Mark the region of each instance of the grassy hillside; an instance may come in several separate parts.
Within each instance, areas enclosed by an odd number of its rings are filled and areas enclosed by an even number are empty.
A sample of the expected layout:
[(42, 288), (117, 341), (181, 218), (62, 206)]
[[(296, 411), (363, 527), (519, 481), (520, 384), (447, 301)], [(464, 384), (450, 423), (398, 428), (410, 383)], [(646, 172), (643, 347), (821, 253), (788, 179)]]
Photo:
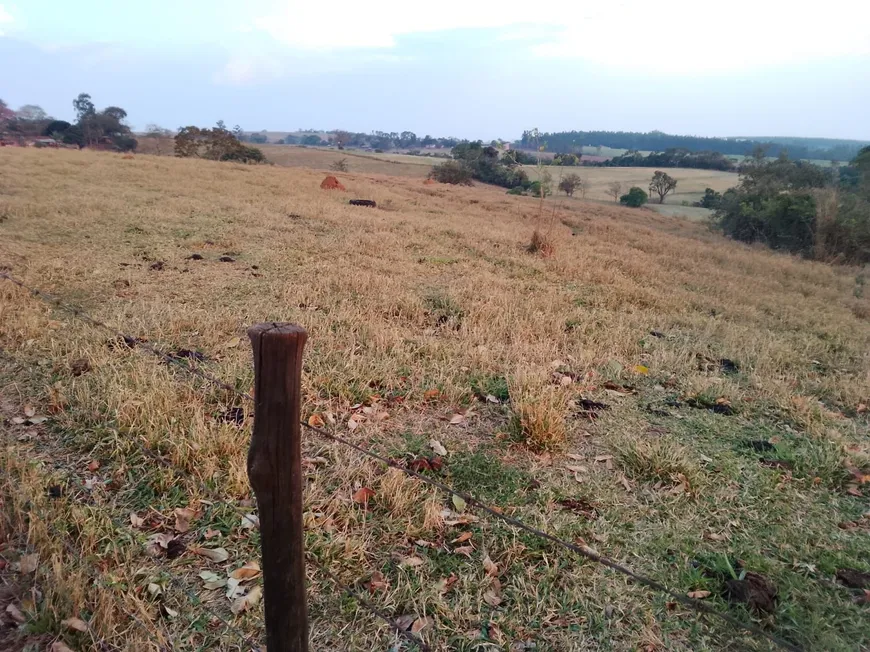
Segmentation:
[[(353, 441), (401, 461), (433, 456), (432, 439), (448, 451), (436, 476), (524, 521), (595, 550), (800, 646), (831, 651), (870, 647), (863, 594), (834, 580), (838, 569), (870, 570), (867, 508), (870, 303), (857, 270), (824, 266), (728, 242), (698, 225), (654, 213), (583, 201), (544, 204), (553, 225), (540, 225), (538, 201), (492, 188), (424, 185), (420, 178), (354, 172), (340, 175), (348, 193), (319, 190), (324, 173), (299, 167), (251, 166), (159, 157), (7, 148), (0, 150), (0, 266), (81, 306), (98, 318), (166, 350), (200, 352), (199, 367), (248, 392), (253, 378), (245, 327), (260, 321), (295, 321), (308, 328), (303, 411)], [(232, 395), (187, 377), (0, 279), (0, 422), (6, 436), (1, 484), (4, 581), (21, 588), (20, 609), (31, 629), (13, 641), (45, 645), (58, 637), (77, 649), (249, 649), (249, 644), (204, 611), (199, 601), (259, 642), (262, 636), (262, 606), (233, 616), (225, 587), (210, 590), (205, 583), (257, 558), (258, 535), (243, 515), (255, 512), (244, 468), (252, 416)], [(550, 544), (467, 510), (427, 487), (369, 462), (353, 451), (306, 434), (306, 543), (309, 553), (391, 615), (426, 625), (420, 633), (434, 650), (680, 650), (769, 649), (767, 645)], [(313, 651), (408, 649), (314, 567), (308, 569)], [(728, 597), (725, 583), (747, 570), (775, 583), (778, 597), (764, 614)], [(549, 259), (526, 251), (536, 225), (549, 234), (556, 249)], [(183, 529), (171, 557), (159, 545), (148, 554), (149, 536)], [(227, 561), (217, 564), (191, 551), (197, 546), (227, 550)], [(189, 473), (178, 476), (139, 451), (140, 445)], [(15, 572), (28, 553), (40, 554), (33, 573)], [(90, 621), (87, 634), (60, 624), (72, 616)], [(349, 197), (374, 198), (379, 209), (352, 208)], [(352, 499), (363, 486), (375, 492), (365, 507)]]

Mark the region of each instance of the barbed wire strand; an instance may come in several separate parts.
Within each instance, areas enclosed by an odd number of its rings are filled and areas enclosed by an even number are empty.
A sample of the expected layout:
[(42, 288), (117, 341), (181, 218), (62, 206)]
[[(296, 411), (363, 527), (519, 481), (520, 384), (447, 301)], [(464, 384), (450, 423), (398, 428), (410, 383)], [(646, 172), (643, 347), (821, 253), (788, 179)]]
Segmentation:
[(782, 648), (797, 652), (802, 649), (767, 632), (753, 624), (743, 622), (700, 601), (680, 594), (658, 581), (637, 573), (585, 546), (580, 546), (533, 527), (494, 508), (487, 505), (471, 495), (454, 489), (438, 481), (407, 468), (390, 459), (359, 446), (339, 436), (301, 422), (303, 426), (321, 436), (349, 447), (390, 467), (398, 470), (446, 493), (460, 498), (467, 504), (514, 527), (544, 539), (611, 569), (634, 580), (639, 583), (665, 594), (689, 608), (721, 619), (733, 626), (763, 637)]
[[(450, 495), (461, 498), (469, 505), (512, 526), (549, 541), (579, 555), (604, 566), (654, 590), (661, 592), (694, 611), (718, 618), (731, 626), (761, 637), (783, 649), (800, 652), (802, 648), (770, 633), (753, 623), (744, 622), (701, 601), (676, 592), (660, 582), (635, 572), (585, 546), (580, 546), (528, 525), (488, 505), (468, 494), (455, 490), (447, 485), (403, 466), (388, 458), (369, 450), (335, 434), (301, 421), (303, 427), (325, 438), (349, 447), (356, 451)], [(112, 332), (131, 347), (139, 347), (187, 372), (191, 373), (241, 398), (255, 402), (254, 396), (238, 390), (224, 381), (195, 367), (191, 366), (145, 342), (130, 336), (90, 316), (82, 310), (65, 302), (54, 296), (32, 287), (0, 270), (0, 277), (5, 278), (39, 298), (94, 325)]]
[(376, 606), (348, 586), (343, 584), (324, 564), (312, 556), (307, 554), (308, 561), (324, 573), (329, 579), (333, 581), (342, 592), (354, 599), (368, 611), (391, 626), (399, 636), (412, 644), (417, 646), (422, 652), (430, 652), (430, 649), (422, 639), (401, 626), (395, 619), (379, 610)]

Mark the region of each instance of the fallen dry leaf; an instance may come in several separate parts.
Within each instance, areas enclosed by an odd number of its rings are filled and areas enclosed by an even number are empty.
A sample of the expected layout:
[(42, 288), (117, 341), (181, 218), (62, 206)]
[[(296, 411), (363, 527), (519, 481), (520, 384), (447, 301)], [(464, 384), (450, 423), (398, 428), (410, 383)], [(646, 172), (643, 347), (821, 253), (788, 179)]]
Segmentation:
[(229, 554), (224, 548), (211, 549), (199, 547), (192, 547), (190, 549), (193, 553), (204, 557), (215, 563), (221, 563), (227, 561)]
[(466, 415), (457, 413), (452, 416), (448, 422), (452, 425), (460, 425), (466, 422)]
[(424, 561), (421, 557), (417, 556), (409, 556), (402, 559), (399, 566), (412, 567), (418, 567), (423, 565)]
[(238, 614), (248, 610), (258, 604), (262, 596), (262, 589), (258, 586), (254, 586), (247, 594), (236, 599), (231, 606), (231, 610), (234, 614)]
[(376, 495), (375, 491), (367, 487), (362, 487), (353, 494), (352, 499), (353, 501), (359, 504), (367, 504), (370, 499)]
[(472, 538), (473, 533), (469, 531), (461, 533), (458, 537), (451, 541), (451, 543), (462, 543)]
[(87, 467), (88, 471), (93, 472), (97, 471), (100, 467), (101, 465), (99, 461), (100, 460), (94, 460), (89, 463)]
[(374, 571), (369, 581), (365, 586), (369, 589), (370, 593), (375, 593), (377, 590), (386, 589), (389, 585), (382, 573)]
[(461, 554), (466, 556), (470, 558), (474, 550), (473, 546), (463, 546), (461, 547), (457, 547), (452, 551), (456, 554)]
[(567, 453), (566, 456), (571, 459), (577, 461), (582, 461), (586, 458), (582, 455), (571, 453)]
[(452, 497), (452, 502), (455, 508), (458, 512), (462, 512), (466, 509), (467, 505), (466, 501), (460, 496), (453, 494)]
[(234, 348), (239, 346), (240, 342), (241, 341), (239, 337), (234, 337), (224, 344), (224, 348)]
[(174, 528), (177, 533), (185, 533), (189, 531), (190, 527), (190, 521), (198, 515), (195, 510), (188, 508), (177, 508), (174, 510), (175, 520), (175, 524)]
[(498, 398), (491, 394), (487, 394), (489, 395), (486, 395), (485, 400), (487, 403), (500, 404), (501, 401)]
[(457, 576), (452, 572), (451, 575), (438, 581), (435, 586), (436, 590), (439, 594), (444, 594), (448, 592), (458, 580)]
[(61, 641), (54, 641), (49, 648), (49, 652), (75, 652)]
[(259, 564), (256, 562), (252, 561), (246, 563), (241, 567), (230, 573), (230, 577), (243, 582), (254, 578), (260, 575), (261, 571)]
[(347, 424), (348, 430), (353, 431), (357, 429), (359, 425), (359, 421), (358, 421), (353, 417), (348, 420)]
[(227, 585), (227, 580), (223, 578), (211, 571), (203, 571), (199, 573), (199, 577), (203, 580), (205, 589), (211, 590), (221, 588)]
[(635, 365), (633, 369), (637, 373), (643, 375), (648, 375), (649, 373), (649, 369), (647, 366), (643, 365)]
[(321, 428), (325, 426), (325, 421), (321, 414), (315, 413), (310, 416), (308, 420), (308, 425), (317, 428)]
[(494, 576), (498, 576), (498, 566), (492, 561), (488, 555), (486, 555), (483, 560), (483, 565), (487, 575)]
[(21, 611), (15, 604), (10, 603), (6, 608), (6, 612), (16, 623), (21, 624), (25, 623), (27, 619), (25, 615)]
[(259, 528), (260, 524), (259, 518), (256, 514), (250, 513), (252, 514), (246, 514), (241, 517), (241, 523), (240, 527), (243, 529), (252, 529)]
[(86, 622), (78, 618), (73, 617), (65, 620), (61, 621), (61, 625), (73, 630), (81, 632), (87, 632), (89, 628)]
[(203, 535), (205, 539), (210, 539), (220, 535), (220, 531), (212, 529), (207, 529)]
[(411, 626), (410, 631), (414, 634), (419, 634), (422, 630), (431, 625), (431, 619), (424, 617), (416, 619)]
[(22, 574), (29, 574), (35, 572), (38, 566), (39, 556), (38, 552), (32, 554), (24, 555), (20, 558), (19, 565), (19, 572)]
[(441, 393), (439, 389), (433, 388), (434, 389), (429, 389), (424, 392), (424, 400), (428, 401), (432, 401), (436, 400), (440, 397)]
[(438, 440), (433, 439), (429, 441), (429, 445), (436, 454), (440, 456), (446, 456), (448, 453), (446, 449)]
[(696, 599), (703, 599), (709, 597), (711, 594), (711, 592), (707, 590), (699, 590), (695, 591), (692, 591), (687, 594), (689, 598)]
[(406, 614), (407, 615), (402, 615), (395, 618), (395, 622), (399, 629), (403, 631), (408, 630), (416, 619), (416, 615)]
[(225, 584), (227, 588), (225, 594), (228, 599), (232, 600), (240, 596), (244, 593), (244, 587), (241, 586), (241, 581), (233, 578), (226, 578)]

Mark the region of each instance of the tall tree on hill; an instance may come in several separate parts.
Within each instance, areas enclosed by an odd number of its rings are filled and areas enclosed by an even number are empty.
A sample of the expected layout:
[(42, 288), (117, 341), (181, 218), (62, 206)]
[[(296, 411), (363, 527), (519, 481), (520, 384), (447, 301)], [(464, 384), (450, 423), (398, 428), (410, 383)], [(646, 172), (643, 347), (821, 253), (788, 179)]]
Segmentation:
[(73, 104), (77, 119), (79, 123), (85, 118), (96, 113), (96, 109), (94, 104), (91, 100), (91, 96), (86, 93), (81, 93), (73, 100)]
[(663, 204), (665, 196), (675, 189), (677, 185), (677, 180), (671, 177), (667, 174), (661, 171), (656, 171), (654, 174), (649, 187), (650, 194), (655, 193), (659, 195), (660, 199), (660, 204)]

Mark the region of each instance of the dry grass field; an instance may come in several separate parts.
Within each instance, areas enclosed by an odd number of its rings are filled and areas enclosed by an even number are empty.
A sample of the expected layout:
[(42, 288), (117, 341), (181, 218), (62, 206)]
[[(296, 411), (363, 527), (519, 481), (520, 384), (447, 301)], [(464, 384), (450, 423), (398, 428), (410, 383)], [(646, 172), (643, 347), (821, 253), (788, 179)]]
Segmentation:
[[(563, 175), (575, 173), (588, 182), (587, 199), (614, 201), (607, 191), (607, 187), (610, 182), (618, 181), (623, 185), (623, 194), (632, 186), (639, 186), (646, 192), (656, 168), (626, 167), (613, 168), (587, 167), (571, 168), (545, 167), (553, 179), (554, 189), (558, 184), (560, 169)], [(703, 196), (705, 188), (709, 187), (718, 192), (722, 192), (738, 184), (738, 173), (709, 170), (676, 168), (663, 170), (678, 181), (677, 189), (665, 197), (665, 204), (680, 204), (684, 201), (692, 202), (697, 201)], [(531, 179), (538, 179), (538, 169), (534, 166), (523, 166)], [(651, 203), (658, 203), (658, 195), (649, 198)]]
[[(410, 175), (340, 174), (348, 193), (319, 190), (324, 174), (300, 167), (249, 166), (165, 157), (0, 149), (0, 269), (79, 305), (95, 316), (249, 392), (253, 365), (244, 329), (260, 321), (294, 321), (308, 328), (303, 411), (345, 437), (400, 461), (430, 458), (434, 440), (446, 449), (441, 469), (427, 472), (537, 527), (595, 550), (796, 645), (819, 650), (855, 650), (870, 647), (867, 594), (836, 579), (839, 570), (870, 571), (870, 437), (870, 304), (860, 270), (826, 266), (728, 242), (697, 224), (642, 210), (578, 201), (544, 203), (554, 252), (547, 259), (526, 251), (540, 207), (534, 198), (507, 196), (501, 188), (428, 185)], [(57, 640), (76, 650), (250, 650), (235, 628), (262, 642), (262, 605), (232, 614), (226, 577), (257, 557), (259, 535), (244, 515), (256, 512), (245, 471), (251, 413), (229, 393), (199, 381), (0, 280), (0, 420), (4, 445), (0, 483), (0, 649), (42, 649)], [(386, 470), (347, 449), (305, 434), (308, 553), (424, 638), (433, 650), (763, 650), (771, 646), (552, 545), (471, 511), (398, 472)], [(308, 569), (313, 650), (412, 650), (314, 567)], [(766, 584), (776, 585), (776, 599), (758, 589), (742, 602), (742, 589)], [(375, 199), (378, 209), (351, 207), (348, 198)], [(185, 470), (178, 475), (143, 453), (143, 449)], [(254, 573), (238, 590), (256, 593), (261, 579)], [(365, 505), (353, 500), (362, 487), (374, 493)]]

